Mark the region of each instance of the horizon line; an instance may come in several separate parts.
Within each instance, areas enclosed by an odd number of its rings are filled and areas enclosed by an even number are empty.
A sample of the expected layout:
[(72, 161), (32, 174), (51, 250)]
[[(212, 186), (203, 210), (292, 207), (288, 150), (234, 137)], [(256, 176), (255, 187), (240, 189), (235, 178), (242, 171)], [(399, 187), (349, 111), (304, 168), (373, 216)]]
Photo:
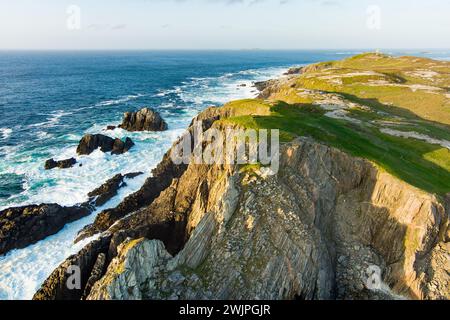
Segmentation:
[(416, 48), (412, 47), (388, 48), (390, 47), (380, 48), (353, 48), (349, 47), (347, 48), (0, 48), (0, 52), (11, 51), (62, 51), (114, 51), (336, 51), (341, 50), (371, 52), (389, 50), (404, 50), (425, 51), (446, 50), (450, 50), (450, 48), (442, 47), (420, 47)]

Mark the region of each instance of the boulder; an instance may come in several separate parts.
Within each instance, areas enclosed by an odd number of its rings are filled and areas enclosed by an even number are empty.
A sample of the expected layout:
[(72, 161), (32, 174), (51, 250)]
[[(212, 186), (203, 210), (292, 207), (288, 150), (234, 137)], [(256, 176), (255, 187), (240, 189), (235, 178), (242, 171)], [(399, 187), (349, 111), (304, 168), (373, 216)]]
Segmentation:
[(45, 170), (50, 170), (56, 168), (64, 169), (73, 167), (77, 162), (75, 158), (72, 158), (63, 160), (55, 161), (53, 158), (48, 160), (45, 163)]
[(159, 113), (150, 108), (144, 108), (136, 112), (126, 112), (122, 123), (119, 127), (125, 130), (130, 131), (164, 131), (168, 129), (167, 123), (163, 120)]
[(100, 134), (86, 134), (81, 140), (77, 148), (77, 153), (81, 155), (87, 155), (91, 153), (98, 148), (103, 152), (110, 152), (113, 154), (121, 154), (128, 151), (134, 144), (130, 138), (126, 138), (125, 142), (119, 139), (114, 139), (110, 137)]
[(115, 139), (114, 141), (113, 148), (111, 152), (111, 154), (115, 155), (122, 154), (128, 151), (134, 146), (134, 142), (129, 138), (127, 137), (123, 143), (123, 141), (119, 139)]

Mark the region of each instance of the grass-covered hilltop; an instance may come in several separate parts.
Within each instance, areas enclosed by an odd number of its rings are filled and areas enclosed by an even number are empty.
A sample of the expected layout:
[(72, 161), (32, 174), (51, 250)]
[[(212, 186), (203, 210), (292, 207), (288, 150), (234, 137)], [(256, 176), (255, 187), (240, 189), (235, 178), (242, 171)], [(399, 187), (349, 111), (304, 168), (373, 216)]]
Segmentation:
[(450, 192), (450, 63), (415, 57), (392, 57), (384, 54), (366, 53), (340, 61), (318, 63), (299, 69), (296, 74), (259, 84), (263, 90), (258, 99), (237, 101), (230, 103), (225, 107), (238, 108), (251, 108), (256, 111), (251, 115), (233, 117), (226, 120), (251, 128), (267, 128), (280, 129), (282, 140), (289, 141), (298, 136), (308, 136), (354, 155), (368, 159), (391, 174), (423, 190), (441, 195)]

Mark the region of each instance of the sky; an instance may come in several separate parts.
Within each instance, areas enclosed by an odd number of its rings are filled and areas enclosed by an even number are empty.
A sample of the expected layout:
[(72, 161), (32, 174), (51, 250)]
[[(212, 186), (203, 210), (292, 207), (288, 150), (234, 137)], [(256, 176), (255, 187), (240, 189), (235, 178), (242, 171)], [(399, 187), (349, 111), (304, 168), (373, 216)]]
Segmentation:
[(0, 49), (68, 50), (155, 49), (341, 49), (429, 48), (450, 48), (450, 0), (232, 0), (29, 0), (0, 0)]

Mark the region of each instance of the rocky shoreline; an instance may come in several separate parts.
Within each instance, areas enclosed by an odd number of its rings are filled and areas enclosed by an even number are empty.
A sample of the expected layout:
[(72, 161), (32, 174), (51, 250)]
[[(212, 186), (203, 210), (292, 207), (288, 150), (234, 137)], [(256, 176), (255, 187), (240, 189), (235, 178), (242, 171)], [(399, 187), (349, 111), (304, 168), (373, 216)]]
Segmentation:
[[(356, 157), (307, 137), (298, 137), (282, 144), (280, 172), (268, 177), (260, 167), (247, 168), (237, 165), (175, 164), (169, 155), (183, 140), (176, 141), (140, 189), (127, 197), (117, 207), (100, 212), (93, 223), (80, 230), (75, 242), (97, 235), (98, 237), (76, 254), (69, 257), (48, 277), (34, 296), (35, 300), (218, 299), (450, 299), (450, 278), (446, 264), (450, 242), (450, 195), (442, 198), (416, 188), (377, 167), (371, 161)], [(239, 124), (232, 124), (224, 121), (235, 116), (266, 116), (268, 111), (262, 108), (243, 109), (230, 104), (220, 107), (210, 107), (193, 119), (186, 133), (191, 133), (200, 121), (205, 134), (213, 129), (225, 133), (229, 127), (240, 128)], [(168, 125), (149, 108), (133, 113), (126, 113), (120, 128), (130, 130), (166, 130)], [(100, 206), (117, 194), (125, 178), (133, 178), (138, 173), (116, 176), (89, 194), (89, 202), (81, 206)], [(259, 99), (268, 99), (278, 91), (284, 80), (275, 79), (254, 84), (260, 92)], [(74, 265), (81, 269), (81, 288), (73, 290), (67, 287), (68, 268)], [(290, 77), (320, 68), (313, 66), (292, 68), (285, 74)], [(378, 276), (375, 288), (368, 282), (374, 274)], [(18, 216), (25, 216), (26, 208), (20, 208)], [(96, 145), (101, 147), (104, 140), (98, 137)], [(86, 143), (86, 151), (92, 150), (91, 143)]]
[[(0, 212), (0, 255), (5, 254), (11, 250), (24, 248), (57, 233), (67, 224), (89, 215), (98, 207), (102, 206), (116, 195), (119, 189), (126, 185), (125, 179), (132, 179), (143, 173), (139, 173), (118, 174), (94, 190), (88, 193), (88, 201), (71, 207), (63, 207), (57, 204), (42, 204), (8, 208)], [(134, 145), (133, 141), (128, 137), (124, 141), (99, 134), (88, 134), (81, 139), (77, 148), (77, 155), (88, 155), (98, 148), (103, 152), (110, 152), (115, 156), (129, 151)], [(167, 130), (167, 126), (158, 113), (150, 109), (145, 108), (135, 113), (125, 113), (123, 122), (134, 131), (151, 131), (155, 127)], [(74, 158), (56, 161), (52, 158), (46, 161), (44, 168), (50, 170), (55, 168), (68, 169), (74, 166), (78, 161)], [(143, 127), (141, 121), (146, 124)]]

